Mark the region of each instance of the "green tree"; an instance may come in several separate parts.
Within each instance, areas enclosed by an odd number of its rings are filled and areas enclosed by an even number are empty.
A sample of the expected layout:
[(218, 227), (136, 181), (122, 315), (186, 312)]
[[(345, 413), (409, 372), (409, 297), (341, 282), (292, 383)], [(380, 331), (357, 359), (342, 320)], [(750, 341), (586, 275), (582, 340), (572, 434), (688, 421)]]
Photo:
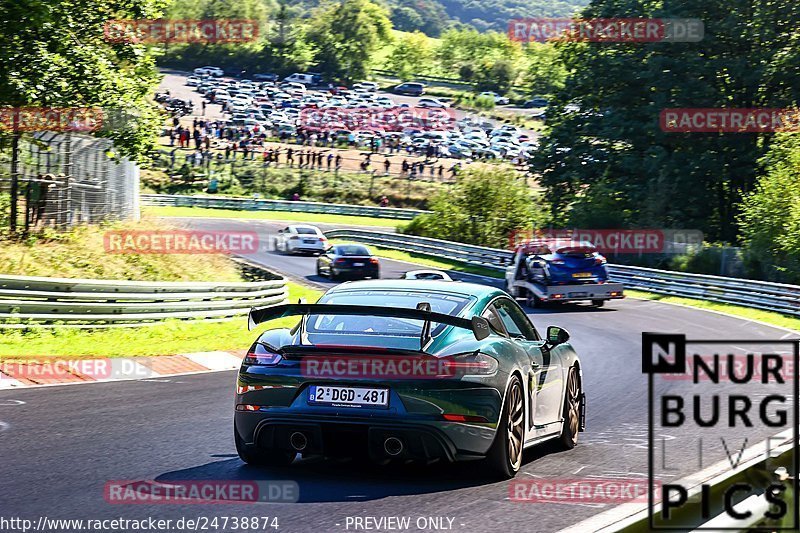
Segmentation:
[(553, 43), (541, 43), (531, 42), (524, 47), (525, 58), (528, 66), (524, 75), (525, 79), (524, 83), (528, 87), (532, 95), (551, 95), (564, 89), (564, 84), (567, 72), (563, 64), (560, 60), (557, 48)]
[(476, 88), (480, 91), (495, 91), (499, 93), (504, 94), (508, 92), (516, 79), (517, 73), (515, 66), (511, 61), (505, 60), (499, 60), (492, 63), (487, 61), (477, 70), (473, 79), (477, 84)]
[(501, 170), (483, 168), (470, 170), (462, 175), (448, 192), (437, 195), (431, 202), (432, 213), (418, 216), (406, 227), (406, 232), (448, 240), (495, 247), (506, 247), (514, 230), (530, 228), (534, 218), (530, 191), (519, 178), (519, 174), (511, 168)]
[[(161, 13), (162, 2), (150, 0), (77, 0), (69, 2), (53, 2), (46, 0), (16, 0), (0, 2), (0, 60), (0, 106), (59, 108), (86, 107), (100, 108), (106, 111), (106, 120), (113, 118), (98, 134), (112, 139), (119, 153), (136, 158), (152, 146), (160, 120), (156, 110), (147, 100), (159, 78), (152, 57), (143, 45), (109, 43), (104, 36), (104, 26), (108, 20), (123, 18), (157, 18)], [(0, 130), (0, 144), (10, 151), (12, 224), (16, 223), (18, 183), (19, 148), (24, 132)]]
[(744, 197), (739, 218), (746, 263), (750, 270), (750, 274), (757, 277), (795, 283), (800, 282), (800, 188), (797, 183), (800, 172), (800, 138), (795, 134), (782, 134), (774, 143), (762, 162), (765, 168), (764, 174), (759, 177), (755, 189)]
[(309, 23), (307, 35), (310, 43), (316, 48), (315, 60), (323, 74), (348, 81), (366, 78), (372, 57), (377, 50), (391, 39), (391, 24), (386, 9), (367, 0), (342, 0), (342, 2), (323, 6), (315, 11)]
[(597, 0), (581, 15), (585, 18), (629, 17), (677, 18), (692, 17), (706, 21), (703, 41), (694, 43), (564, 43), (557, 46), (568, 74), (563, 89), (558, 91), (548, 115), (549, 128), (533, 161), (555, 217), (568, 225), (576, 216), (585, 221), (593, 203), (580, 201), (586, 197), (598, 198), (611, 187), (623, 226), (692, 228), (704, 231), (709, 240), (733, 242), (737, 237), (736, 214), (741, 195), (752, 189), (756, 177), (757, 162), (771, 143), (772, 134), (738, 133), (666, 133), (659, 127), (659, 113), (666, 108), (716, 108), (789, 107), (800, 100), (800, 37), (794, 30), (800, 22), (800, 12), (796, 4), (779, 2), (754, 6), (750, 0), (689, 0), (676, 4), (623, 0)]
[(429, 38), (420, 32), (414, 32), (401, 37), (387, 59), (387, 68), (395, 73), (403, 79), (409, 79), (415, 74), (423, 74), (427, 66), (431, 63), (432, 51)]

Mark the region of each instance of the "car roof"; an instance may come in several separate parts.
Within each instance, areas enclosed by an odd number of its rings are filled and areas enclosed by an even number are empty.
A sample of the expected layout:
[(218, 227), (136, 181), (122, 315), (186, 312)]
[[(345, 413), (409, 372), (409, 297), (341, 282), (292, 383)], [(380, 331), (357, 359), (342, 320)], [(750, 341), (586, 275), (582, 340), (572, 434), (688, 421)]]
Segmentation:
[(367, 280), (344, 283), (329, 290), (328, 292), (367, 290), (394, 290), (432, 292), (455, 294), (477, 297), (478, 299), (506, 294), (496, 287), (465, 282), (457, 283), (438, 280), (398, 280), (381, 279), (377, 280)]

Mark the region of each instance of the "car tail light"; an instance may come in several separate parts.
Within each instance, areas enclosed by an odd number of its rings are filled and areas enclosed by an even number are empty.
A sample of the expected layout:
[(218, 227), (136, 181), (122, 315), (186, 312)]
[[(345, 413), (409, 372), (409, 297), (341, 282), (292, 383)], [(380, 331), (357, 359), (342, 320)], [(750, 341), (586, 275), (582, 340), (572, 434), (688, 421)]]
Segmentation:
[(549, 261), (550, 264), (557, 265), (564, 265), (565, 263), (565, 261), (560, 259), (556, 259)]
[(595, 264), (598, 265), (602, 265), (607, 263), (607, 261), (605, 257), (601, 255), (598, 254), (595, 259)]
[(378, 258), (373, 257), (371, 258), (370, 259), (370, 263), (375, 265), (379, 264), (379, 262)]
[(261, 408), (261, 406), (248, 404), (237, 404), (236, 406), (236, 410), (239, 411), (259, 411)]
[(444, 376), (484, 376), (493, 375), (497, 372), (499, 365), (498, 361), (490, 356), (476, 351), (471, 353), (449, 356), (441, 359), (440, 364), (444, 371)]
[(325, 237), (320, 237), (319, 240), (321, 242), (328, 242), (328, 239)]
[(442, 416), (442, 418), (448, 421), (457, 422), (488, 422), (488, 419), (482, 416), (445, 413)]
[(270, 350), (262, 344), (256, 343), (254, 347), (248, 352), (243, 361), (243, 364), (263, 366), (276, 366), (282, 359), (281, 355)]
[(342, 264), (346, 263), (346, 260), (343, 258), (336, 258), (338, 259), (334, 260), (334, 264)]

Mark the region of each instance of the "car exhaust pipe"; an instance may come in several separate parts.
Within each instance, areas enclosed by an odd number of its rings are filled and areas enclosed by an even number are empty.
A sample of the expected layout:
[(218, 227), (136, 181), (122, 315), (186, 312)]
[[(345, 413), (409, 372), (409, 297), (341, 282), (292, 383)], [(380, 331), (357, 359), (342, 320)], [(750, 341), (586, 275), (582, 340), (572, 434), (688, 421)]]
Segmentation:
[(293, 432), (290, 436), (289, 442), (293, 449), (298, 452), (302, 452), (306, 448), (308, 444), (308, 440), (306, 436), (301, 432)]
[(396, 456), (403, 452), (404, 446), (401, 440), (395, 437), (387, 437), (384, 442), (384, 449), (387, 454), (391, 456)]

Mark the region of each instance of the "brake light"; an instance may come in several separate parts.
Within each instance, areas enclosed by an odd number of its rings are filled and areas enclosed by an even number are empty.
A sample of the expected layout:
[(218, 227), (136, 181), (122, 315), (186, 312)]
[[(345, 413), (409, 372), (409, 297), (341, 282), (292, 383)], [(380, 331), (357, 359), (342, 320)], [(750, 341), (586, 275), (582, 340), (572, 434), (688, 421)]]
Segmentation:
[(603, 256), (598, 254), (595, 259), (595, 264), (597, 265), (601, 265), (606, 264), (607, 261), (605, 257)]
[(489, 422), (484, 416), (471, 415), (453, 414), (447, 413), (442, 415), (443, 418), (448, 421), (459, 422)]
[(338, 259), (334, 260), (334, 264), (342, 264), (346, 263), (346, 260), (343, 258), (336, 258)]
[(236, 405), (236, 410), (239, 411), (259, 411), (261, 408), (261, 406), (248, 404), (240, 404)]
[(282, 359), (281, 355), (270, 350), (262, 344), (256, 343), (252, 349), (248, 352), (243, 361), (243, 364), (263, 366), (276, 366)]
[(373, 257), (371, 258), (370, 259), (370, 263), (375, 265), (379, 264), (379, 262), (378, 258)]
[(449, 356), (441, 359), (440, 364), (445, 376), (482, 376), (493, 375), (497, 372), (499, 365), (498, 361), (490, 356), (476, 351), (471, 353)]

